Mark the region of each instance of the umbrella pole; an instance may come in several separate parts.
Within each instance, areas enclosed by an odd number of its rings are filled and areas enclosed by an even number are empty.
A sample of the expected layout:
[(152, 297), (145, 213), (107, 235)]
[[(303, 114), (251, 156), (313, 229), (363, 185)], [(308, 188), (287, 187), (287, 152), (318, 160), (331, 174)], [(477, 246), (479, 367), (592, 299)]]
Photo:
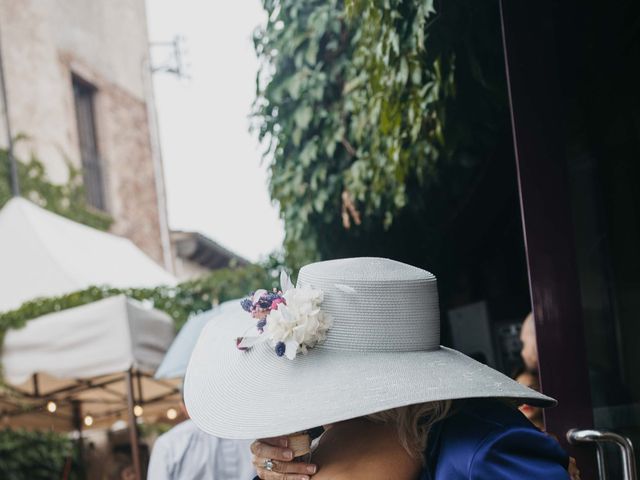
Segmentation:
[(72, 400), (72, 413), (73, 425), (78, 435), (77, 443), (76, 445), (78, 456), (79, 475), (81, 479), (86, 479), (86, 473), (84, 455), (84, 449), (82, 431), (83, 430), (82, 423), (81, 402), (78, 400)]
[(32, 376), (32, 380), (33, 392), (36, 397), (39, 397), (40, 395), (38, 378), (37, 373), (34, 373)]
[(133, 374), (131, 369), (126, 371), (127, 401), (127, 406), (130, 440), (132, 457), (136, 480), (142, 480), (141, 469), (140, 455), (138, 439), (138, 432), (134, 410)]

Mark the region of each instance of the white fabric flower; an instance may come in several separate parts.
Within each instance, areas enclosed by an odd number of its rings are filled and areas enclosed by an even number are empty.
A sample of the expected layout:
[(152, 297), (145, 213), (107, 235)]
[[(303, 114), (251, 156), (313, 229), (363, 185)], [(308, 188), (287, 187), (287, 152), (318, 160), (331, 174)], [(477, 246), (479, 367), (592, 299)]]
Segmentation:
[(320, 309), (324, 296), (322, 291), (306, 286), (299, 288), (291, 288), (285, 292), (284, 297), (287, 305), (280, 304), (277, 310), (273, 310), (268, 316), (265, 331), (273, 348), (282, 341), (285, 345), (285, 355), (290, 359), (294, 359), (297, 353), (306, 353), (308, 348), (312, 348), (326, 338), (326, 334), (332, 323), (331, 317)]
[[(253, 327), (242, 337), (238, 338), (236, 342), (238, 349), (245, 350), (265, 341), (275, 348), (277, 355), (284, 355), (290, 359), (294, 359), (298, 353), (307, 354), (307, 350), (324, 341), (328, 330), (332, 324), (332, 318), (321, 310), (321, 305), (324, 299), (323, 291), (306, 286), (297, 289), (283, 270), (281, 274), (281, 293), (284, 303), (273, 303), (266, 317), (266, 325)], [(268, 294), (267, 290), (257, 290), (250, 301), (255, 305), (262, 296)]]

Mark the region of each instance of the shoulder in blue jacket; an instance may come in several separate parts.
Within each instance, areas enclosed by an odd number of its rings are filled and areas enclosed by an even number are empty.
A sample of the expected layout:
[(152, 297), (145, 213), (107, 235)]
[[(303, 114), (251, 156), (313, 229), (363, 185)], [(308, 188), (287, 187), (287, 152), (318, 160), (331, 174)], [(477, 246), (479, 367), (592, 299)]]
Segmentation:
[(537, 429), (518, 411), (501, 402), (494, 400), (469, 400), (460, 404), (453, 415), (434, 426), (430, 434), (428, 448), (426, 454), (426, 467), (420, 480), (565, 480), (569, 478), (567, 470), (568, 456), (555, 439)]

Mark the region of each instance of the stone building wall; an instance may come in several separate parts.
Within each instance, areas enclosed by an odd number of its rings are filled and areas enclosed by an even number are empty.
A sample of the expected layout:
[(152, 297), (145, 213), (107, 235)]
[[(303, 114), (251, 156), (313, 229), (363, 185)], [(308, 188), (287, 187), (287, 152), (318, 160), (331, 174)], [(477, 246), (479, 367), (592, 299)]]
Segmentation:
[[(163, 182), (160, 164), (154, 163), (147, 99), (152, 98), (148, 76), (149, 48), (144, 0), (119, 0), (97, 1), (74, 0), (0, 0), (0, 34), (12, 132), (25, 137), (16, 144), (17, 158), (28, 158), (32, 153), (45, 164), (50, 180), (60, 183), (67, 181), (68, 162), (80, 168), (81, 162), (72, 83), (73, 74), (96, 88), (94, 107), (98, 150), (102, 165), (107, 212), (114, 218), (112, 232), (129, 238), (159, 263), (163, 264), (162, 236), (168, 237), (166, 222), (165, 198), (158, 198), (158, 182)], [(4, 119), (0, 114), (0, 144), (6, 146)]]

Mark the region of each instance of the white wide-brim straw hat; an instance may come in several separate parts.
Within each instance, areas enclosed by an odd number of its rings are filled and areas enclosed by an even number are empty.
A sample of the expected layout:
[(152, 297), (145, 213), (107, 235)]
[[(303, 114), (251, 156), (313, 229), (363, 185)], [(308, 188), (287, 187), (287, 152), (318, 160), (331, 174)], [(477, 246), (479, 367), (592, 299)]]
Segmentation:
[(184, 394), (187, 408), (192, 419), (205, 432), (222, 438), (249, 439), (279, 436), (402, 406), (440, 400), (495, 397), (513, 399), (520, 403), (542, 406), (555, 405), (553, 399), (521, 385), (504, 375), (454, 350), (440, 346), (440, 323), (436, 277), (427, 271), (388, 259), (376, 258), (351, 258), (310, 264), (299, 270), (298, 287), (310, 287), (323, 291), (322, 311), (331, 317), (333, 323), (323, 342), (291, 359), (276, 355), (272, 343), (263, 342), (246, 351), (237, 349), (236, 340), (256, 322), (247, 312), (245, 321), (236, 317), (218, 318), (207, 325), (200, 336), (187, 369)]

